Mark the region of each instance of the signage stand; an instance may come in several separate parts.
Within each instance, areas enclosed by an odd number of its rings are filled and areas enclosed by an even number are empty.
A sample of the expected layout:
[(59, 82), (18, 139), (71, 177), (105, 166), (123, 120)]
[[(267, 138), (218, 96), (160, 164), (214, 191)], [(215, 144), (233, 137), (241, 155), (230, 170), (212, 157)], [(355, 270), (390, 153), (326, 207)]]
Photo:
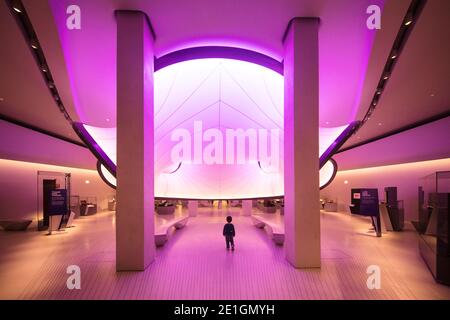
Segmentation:
[(370, 217), (378, 238), (382, 236), (382, 229), (385, 228), (380, 215), (380, 210), (378, 196), (378, 189), (361, 188), (359, 189), (351, 189), (351, 200), (352, 205), (351, 210), (352, 214), (355, 214)]
[(38, 226), (38, 231), (50, 230), (50, 219), (52, 214), (50, 213), (51, 207), (50, 200), (51, 202), (51, 192), (55, 190), (65, 190), (66, 194), (66, 208), (53, 213), (54, 214), (63, 215), (63, 221), (65, 221), (64, 217), (70, 212), (71, 174), (69, 173), (44, 171), (37, 171), (37, 202), (36, 211)]
[(48, 204), (49, 204), (48, 208), (49, 220), (49, 230), (48, 235), (51, 235), (53, 231), (57, 231), (61, 229), (62, 221), (63, 216), (67, 213), (67, 189), (55, 189), (50, 192), (50, 198)]

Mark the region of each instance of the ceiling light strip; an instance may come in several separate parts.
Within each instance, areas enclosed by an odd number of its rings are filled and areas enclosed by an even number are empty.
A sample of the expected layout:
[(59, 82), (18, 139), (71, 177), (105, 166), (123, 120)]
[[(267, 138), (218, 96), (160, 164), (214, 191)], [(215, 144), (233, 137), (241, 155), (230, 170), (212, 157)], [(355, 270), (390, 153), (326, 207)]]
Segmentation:
[[(381, 98), (394, 69), (394, 68), (398, 61), (404, 47), (427, 1), (428, 0), (412, 0), (411, 3), (403, 20), (387, 59), (382, 73), (368, 110), (355, 131), (354, 134), (368, 121), (375, 110)], [(338, 151), (342, 152), (353, 147), (351, 146)], [(365, 141), (357, 144), (359, 146), (369, 142)]]
[(63, 103), (56, 86), (51, 72), (48, 65), (43, 51), (29, 17), (21, 0), (7, 0), (6, 2), (12, 14), (19, 26), (35, 60), (47, 85), (48, 89), (60, 111), (71, 126), (73, 122)]

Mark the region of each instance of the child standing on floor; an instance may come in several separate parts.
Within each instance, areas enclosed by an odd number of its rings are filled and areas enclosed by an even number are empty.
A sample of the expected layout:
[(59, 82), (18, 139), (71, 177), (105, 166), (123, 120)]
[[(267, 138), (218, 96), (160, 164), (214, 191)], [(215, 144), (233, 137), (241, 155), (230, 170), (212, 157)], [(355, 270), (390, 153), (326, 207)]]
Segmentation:
[(223, 236), (225, 236), (226, 245), (227, 251), (230, 247), (231, 244), (231, 248), (234, 252), (234, 240), (235, 232), (234, 225), (230, 222), (232, 222), (232, 218), (231, 216), (227, 216), (226, 221), (228, 222), (224, 225), (223, 232)]

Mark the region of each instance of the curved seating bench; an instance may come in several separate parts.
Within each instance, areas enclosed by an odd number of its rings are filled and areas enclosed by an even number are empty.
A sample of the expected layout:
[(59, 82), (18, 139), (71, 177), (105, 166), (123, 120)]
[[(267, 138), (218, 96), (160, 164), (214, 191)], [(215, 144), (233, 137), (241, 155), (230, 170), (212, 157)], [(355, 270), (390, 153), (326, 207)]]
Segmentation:
[(253, 224), (257, 227), (257, 228), (263, 229), (265, 226), (271, 236), (273, 241), (278, 245), (283, 245), (285, 236), (284, 227), (265, 217), (260, 215), (253, 215), (251, 216)]
[(175, 210), (175, 205), (170, 205), (166, 206), (157, 206), (156, 211), (159, 215), (169, 215), (174, 214)]
[(165, 223), (157, 227), (155, 231), (155, 242), (156, 246), (163, 246), (167, 241), (169, 236), (169, 232), (173, 226), (174, 228), (178, 230), (178, 229), (182, 229), (186, 224), (188, 220), (188, 216), (181, 216), (183, 217), (179, 217), (172, 219)]

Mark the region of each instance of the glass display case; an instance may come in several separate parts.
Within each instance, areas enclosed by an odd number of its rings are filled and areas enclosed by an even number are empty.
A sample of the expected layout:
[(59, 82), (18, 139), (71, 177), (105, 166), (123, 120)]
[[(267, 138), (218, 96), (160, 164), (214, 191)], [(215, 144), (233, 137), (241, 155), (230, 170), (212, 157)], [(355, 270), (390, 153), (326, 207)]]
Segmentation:
[(433, 275), (438, 282), (448, 285), (450, 285), (450, 259), (449, 236), (449, 226), (450, 212), (449, 208), (450, 196), (450, 171), (436, 172), (420, 179), (419, 188), (419, 220), (416, 227), (420, 235), (419, 240), (419, 247), (421, 255), (424, 259)]
[(87, 216), (92, 215), (97, 213), (97, 197), (92, 196), (86, 196), (84, 197), (80, 197), (80, 215), (83, 216)]
[(391, 225), (393, 231), (402, 231), (404, 227), (404, 204), (403, 200), (398, 200), (397, 195), (397, 187), (385, 187), (385, 199), (386, 207)]

